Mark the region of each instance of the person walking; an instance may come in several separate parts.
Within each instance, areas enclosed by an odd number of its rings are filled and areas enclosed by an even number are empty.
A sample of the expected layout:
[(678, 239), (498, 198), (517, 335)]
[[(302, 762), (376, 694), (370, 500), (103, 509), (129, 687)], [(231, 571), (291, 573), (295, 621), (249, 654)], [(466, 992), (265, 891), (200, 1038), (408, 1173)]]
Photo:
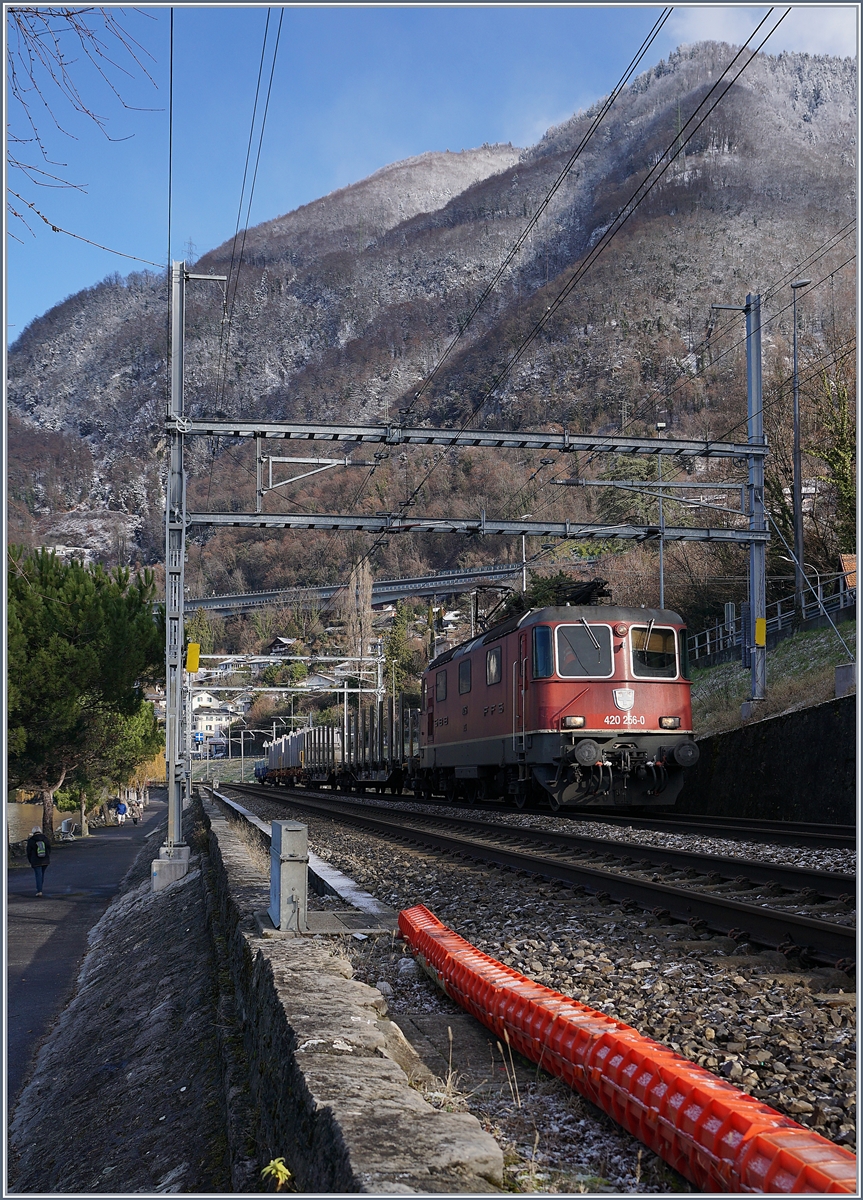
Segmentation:
[(50, 862), (50, 844), (40, 828), (37, 826), (32, 828), (31, 834), (27, 841), (26, 850), (28, 861), (34, 870), (36, 889), (36, 895), (41, 897), (43, 893), (44, 873)]
[(128, 810), (124, 801), (121, 799), (117, 806), (116, 811), (118, 823), (121, 827), (124, 824)]
[(133, 824), (137, 825), (139, 820), (143, 815), (142, 806), (139, 801), (132, 800), (129, 810)]

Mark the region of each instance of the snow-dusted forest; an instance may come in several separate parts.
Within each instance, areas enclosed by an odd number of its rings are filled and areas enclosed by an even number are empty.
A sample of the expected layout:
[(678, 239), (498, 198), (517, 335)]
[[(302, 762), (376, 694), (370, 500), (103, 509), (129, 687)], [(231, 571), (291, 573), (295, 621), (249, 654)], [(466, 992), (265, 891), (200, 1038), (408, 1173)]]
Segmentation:
[[(383, 421), (407, 406), (455, 334), (464, 333), (412, 412), (412, 422), (461, 421), (591, 431), (652, 432), (657, 419), (679, 435), (744, 437), (745, 385), (742, 328), (710, 304), (742, 302), (749, 291), (764, 296), (765, 418), (771, 443), (771, 502), (781, 518), (790, 471), (790, 281), (802, 270), (816, 282), (801, 303), (799, 330), (807, 474), (821, 480), (807, 531), (807, 559), (832, 565), (842, 539), (842, 482), (820, 452), (853, 436), (855, 295), (856, 69), (852, 60), (791, 54), (757, 56), (706, 122), (686, 141), (686, 123), (732, 54), (728, 46), (706, 43), (680, 50), (633, 82), (615, 104), (500, 282), (466, 329), (466, 318), (592, 121), (593, 111), (576, 114), (526, 150), (497, 144), (459, 153), (435, 152), (385, 168), (366, 180), (248, 230), (230, 328), (215, 288), (188, 289), (186, 356), (186, 412), (342, 421)], [(106, 561), (157, 563), (162, 552), (163, 425), (168, 344), (165, 276), (137, 273), (109, 278), (52, 309), (25, 329), (9, 353), (10, 538), (24, 543), (82, 547)], [(524, 513), (604, 517), (585, 490), (550, 486), (574, 464), (541, 464), (538, 458), (465, 450), (440, 461), (420, 496), (429, 514)], [(192, 594), (341, 578), (360, 542), (312, 534), (222, 533), (189, 562)], [(384, 459), (360, 492), (361, 473), (317, 477), (277, 499), (300, 510), (339, 511), (353, 500), (359, 510), (395, 509), (428, 469), (430, 455), (418, 450)], [(199, 441), (189, 454), (194, 500), (214, 508), (253, 506), (254, 466), (249, 447)], [(390, 575), (508, 557), (516, 548), (498, 540), (420, 539), (396, 538), (375, 558), (375, 574)], [(650, 168), (676, 155), (667, 172), (554, 314), (500, 387), (489, 394), (494, 376), (616, 218)], [(707, 615), (722, 600), (707, 578), (735, 575), (736, 565), (691, 546), (671, 569), (670, 599)], [(653, 587), (650, 549), (613, 559), (619, 599)], [(228, 242), (202, 256), (194, 270), (225, 274), (235, 248)], [(597, 459), (577, 465), (590, 475), (617, 468)]]

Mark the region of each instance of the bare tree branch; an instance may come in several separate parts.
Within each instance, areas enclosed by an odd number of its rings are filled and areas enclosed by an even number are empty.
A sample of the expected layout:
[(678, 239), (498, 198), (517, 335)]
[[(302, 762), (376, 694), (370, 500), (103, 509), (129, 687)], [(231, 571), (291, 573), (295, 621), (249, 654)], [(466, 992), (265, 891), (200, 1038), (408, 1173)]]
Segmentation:
[[(124, 109), (131, 111), (159, 111), (129, 105), (121, 92), (118, 75), (130, 80), (140, 73), (157, 86), (144, 60), (156, 61), (123, 24), (125, 10), (95, 7), (21, 7), (8, 8), (7, 81), (10, 117), (7, 129), (7, 164), (9, 171), (20, 171), (31, 185), (86, 191), (86, 187), (23, 159), (16, 147), (35, 147), (45, 166), (66, 168), (68, 164), (52, 156), (41, 129), (46, 125), (72, 140), (78, 140), (61, 109), (71, 109), (71, 120), (83, 116), (97, 127), (110, 142), (127, 141), (132, 135), (113, 137), (108, 131), (109, 116), (98, 111), (85, 94), (85, 85), (80, 76), (90, 66)], [(57, 231), (65, 233), (38, 210), (34, 203), (9, 188), (8, 211), (33, 232), (13, 197)], [(138, 15), (151, 15), (134, 8)]]
[[(36, 208), (35, 204), (26, 200), (11, 189), (8, 189), (9, 193), (27, 207), (55, 232), (65, 234), (95, 247), (125, 258), (162, 268), (166, 265), (148, 260), (104, 246), (82, 236), (58, 226)], [(10, 211), (27, 226), (28, 230), (33, 233), (32, 228), (23, 216), (9, 202)]]

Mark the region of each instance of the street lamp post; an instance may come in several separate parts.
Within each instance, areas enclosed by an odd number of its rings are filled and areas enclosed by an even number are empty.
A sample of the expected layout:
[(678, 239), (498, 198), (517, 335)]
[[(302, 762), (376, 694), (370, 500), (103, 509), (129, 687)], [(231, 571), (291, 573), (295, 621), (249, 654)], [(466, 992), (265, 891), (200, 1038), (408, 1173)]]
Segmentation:
[(803, 564), (804, 551), (802, 497), (802, 475), (800, 433), (798, 374), (797, 323), (796, 311), (798, 290), (811, 284), (811, 279), (799, 279), (791, 283), (793, 299), (793, 507), (795, 570), (795, 611), (801, 621), (803, 617), (805, 598), (805, 582)]

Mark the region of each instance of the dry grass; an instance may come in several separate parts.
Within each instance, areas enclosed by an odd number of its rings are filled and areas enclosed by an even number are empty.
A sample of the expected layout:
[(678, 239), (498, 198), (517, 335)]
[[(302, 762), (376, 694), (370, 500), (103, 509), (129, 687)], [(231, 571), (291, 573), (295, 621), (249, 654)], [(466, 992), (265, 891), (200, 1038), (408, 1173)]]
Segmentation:
[(247, 848), (253, 865), (261, 874), (267, 881), (270, 876), (270, 858), (264, 843), (263, 836), (259, 830), (244, 819), (232, 819), (232, 829)]
[[(767, 654), (767, 699), (759, 705), (756, 720), (824, 702), (834, 697), (834, 667), (849, 660), (849, 656), (831, 628), (793, 635)], [(741, 726), (740, 704), (749, 697), (750, 674), (738, 661), (694, 671), (692, 695), (693, 723), (697, 736), (718, 733)], [(838, 628), (852, 652), (856, 654), (856, 622), (844, 622)]]

